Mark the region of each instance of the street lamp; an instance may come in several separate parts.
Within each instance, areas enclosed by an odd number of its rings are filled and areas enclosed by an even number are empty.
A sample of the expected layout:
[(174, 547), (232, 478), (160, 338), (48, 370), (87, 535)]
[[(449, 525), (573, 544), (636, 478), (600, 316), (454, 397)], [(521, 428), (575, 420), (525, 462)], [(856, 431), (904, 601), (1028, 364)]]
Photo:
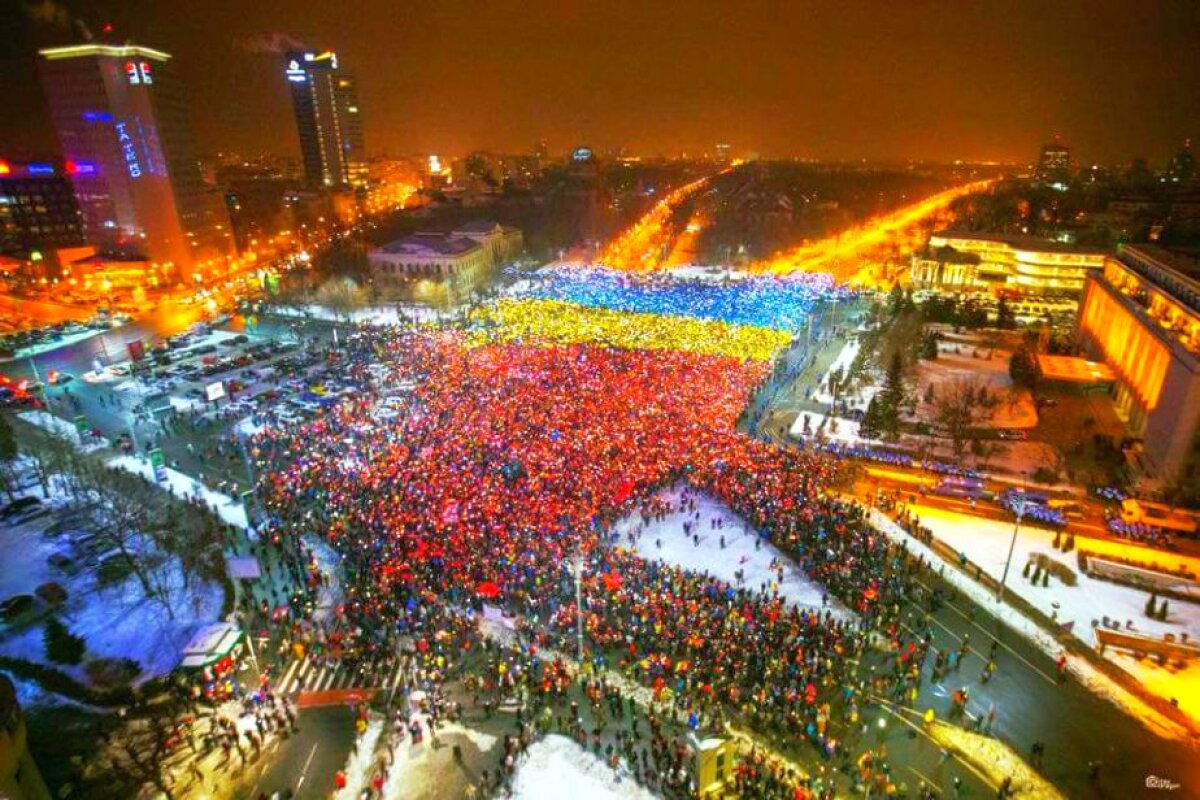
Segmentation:
[(583, 664), (583, 616), (581, 583), (584, 566), (584, 557), (582, 552), (575, 557), (574, 566), (576, 613), (577, 659), (582, 670)]
[(1014, 552), (1020, 524), (1025, 509), (1026, 501), (1024, 494), (1015, 496), (1013, 503), (1013, 509), (1015, 513), (1015, 519), (1013, 533), (1008, 554), (1000, 583), (998, 588), (997, 597), (998, 602), (1003, 601), (1004, 588)]

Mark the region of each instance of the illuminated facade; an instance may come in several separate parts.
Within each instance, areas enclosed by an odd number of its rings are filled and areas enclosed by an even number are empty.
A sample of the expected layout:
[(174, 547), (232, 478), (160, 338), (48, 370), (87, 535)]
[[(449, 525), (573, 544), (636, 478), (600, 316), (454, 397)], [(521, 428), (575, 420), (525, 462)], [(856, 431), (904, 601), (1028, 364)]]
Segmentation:
[(1039, 181), (1056, 187), (1065, 189), (1070, 176), (1071, 157), (1069, 148), (1061, 143), (1058, 137), (1055, 137), (1055, 141), (1042, 147), (1039, 158), (1037, 170), (1037, 177)]
[(1145, 470), (1160, 480), (1190, 483), (1200, 480), (1200, 458), (1198, 454), (1200, 426), (1200, 265), (1153, 246), (1128, 246), (1115, 258), (1108, 259), (1102, 271), (1090, 274), (1080, 311), (1079, 332), (1086, 348), (1097, 358), (1102, 358), (1118, 377), (1114, 393), (1118, 414), (1124, 419), (1132, 436), (1142, 439)]
[(331, 51), (320, 52), (290, 52), (286, 57), (285, 77), (291, 90), (307, 184), (312, 188), (346, 186), (361, 187), (367, 184), (368, 173), (356, 81), (353, 75), (340, 68), (337, 55)]
[(5, 675), (0, 674), (0, 798), (7, 800), (50, 800), (51, 796), (28, 749), (26, 729), (13, 685)]
[(523, 236), (520, 230), (488, 221), (478, 221), (463, 224), (450, 233), (417, 233), (370, 251), (367, 256), (377, 282), (385, 284), (424, 279), (448, 279), (461, 285), (474, 285), (497, 267), (519, 255), (523, 247)]
[(58, 248), (76, 248), (84, 243), (83, 222), (68, 173), (90, 169), (91, 165), (38, 163), (17, 164), (0, 160), (0, 252), (25, 256), (36, 253), (45, 258)]
[(1065, 245), (1028, 237), (944, 231), (931, 235), (927, 254), (913, 256), (911, 266), (913, 284), (921, 287), (980, 289), (1012, 289), (1041, 294), (1079, 294), (1083, 289), (1088, 273), (1104, 268), (1106, 256), (1102, 251)]
[(145, 255), (156, 263), (186, 269), (198, 260), (224, 257), (232, 252), (232, 236), (227, 216), (208, 198), (196, 160), (183, 88), (170, 69), (168, 54), (144, 46), (93, 44), (42, 49), (38, 68), (65, 161), (78, 167), (70, 176), (89, 241)]

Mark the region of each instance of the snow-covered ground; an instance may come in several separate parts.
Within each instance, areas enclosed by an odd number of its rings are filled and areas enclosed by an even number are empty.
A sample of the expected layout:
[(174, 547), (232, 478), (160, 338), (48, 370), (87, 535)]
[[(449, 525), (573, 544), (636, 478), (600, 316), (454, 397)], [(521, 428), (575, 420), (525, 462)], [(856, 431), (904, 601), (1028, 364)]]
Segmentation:
[[(1065, 656), (1068, 672), (1092, 691), (1108, 699), (1159, 736), (1190, 742), (1191, 732), (1174, 720), (1165, 716), (1101, 672), (1081, 656), (1064, 652), (1058, 643), (1035, 623), (1007, 604), (998, 604), (993, 593), (957, 569), (946, 567), (943, 572), (944, 578), (982, 607), (987, 608), (1010, 628), (1036, 645), (1051, 657)], [(942, 563), (940, 557), (922, 543), (915, 540), (896, 523), (880, 511), (873, 509), (869, 512), (871, 521), (876, 528), (895, 541), (905, 543), (910, 553), (924, 556), (927, 562), (934, 564)], [(1021, 581), (1019, 570), (1016, 581)]]
[(570, 798), (574, 800), (657, 800), (658, 796), (635, 781), (622, 763), (616, 774), (602, 761), (585, 750), (569, 738), (554, 734), (532, 744), (519, 764), (514, 779), (512, 797), (516, 800), (545, 800), (549, 798)]
[(59, 436), (76, 445), (85, 452), (90, 452), (108, 446), (107, 440), (101, 437), (95, 437), (88, 435), (83, 442), (73, 423), (41, 410), (18, 413), (21, 419), (29, 423)]
[(454, 317), (454, 313), (414, 304), (399, 304), (363, 308), (353, 312), (348, 316), (321, 305), (309, 304), (301, 307), (273, 306), (269, 310), (272, 314), (300, 319), (312, 319), (335, 322), (347, 322), (384, 326), (417, 322), (432, 322)]
[(1107, 659), (1135, 677), (1139, 684), (1158, 696), (1176, 701), (1179, 708), (1192, 719), (1200, 723), (1200, 696), (1195, 687), (1200, 686), (1200, 664), (1193, 662), (1181, 669), (1177, 669), (1173, 666), (1162, 666), (1156, 660), (1149, 658), (1136, 658), (1133, 654), (1110, 648), (1104, 654)]
[[(843, 374), (851, 367), (861, 348), (858, 340), (854, 339), (847, 342), (821, 378), (814, 393), (812, 398), (814, 402), (828, 404), (833, 402), (833, 398), (827, 390), (829, 376), (836, 370), (840, 370)], [(865, 408), (870, 396), (862, 399), (861, 406)]]
[[(792, 561), (764, 539), (757, 550), (754, 541), (759, 538), (753, 528), (720, 501), (694, 489), (677, 486), (659, 493), (658, 498), (668, 502), (673, 510), (663, 520), (644, 525), (640, 513), (630, 514), (617, 522), (611, 530), (619, 536), (619, 545), (633, 544), (635, 550), (645, 558), (659, 560), (684, 569), (704, 572), (731, 583), (737, 582), (736, 571), (744, 572), (743, 586), (753, 589), (778, 584), (780, 594), (787, 601), (800, 608), (822, 608), (823, 587), (803, 573)], [(830, 596), (827, 607), (840, 617), (851, 613)], [(685, 493), (697, 502), (696, 512), (680, 510)], [(693, 522), (692, 533), (684, 533), (684, 522)], [(724, 527), (712, 528), (713, 520), (719, 521)], [(699, 535), (699, 546), (693, 542), (692, 534)], [(722, 535), (726, 544), (724, 550), (719, 546)], [(776, 561), (776, 570), (771, 569), (772, 561)]]
[[(1064, 623), (1073, 622), (1075, 635), (1091, 647), (1096, 644), (1092, 623), (1107, 616), (1121, 622), (1132, 621), (1134, 630), (1151, 635), (1186, 632), (1193, 638), (1200, 634), (1200, 606), (1183, 602), (1170, 602), (1168, 619), (1163, 622), (1146, 617), (1144, 611), (1149, 592), (1089, 577), (1079, 571), (1075, 552), (1063, 553), (1052, 547), (1054, 532), (1024, 524), (1020, 529), (1007, 582), (1009, 588), (1046, 614)], [(910, 512), (920, 517), (922, 525), (930, 528), (935, 536), (961, 552), (995, 578), (1001, 577), (1014, 527), (1008, 521), (991, 520), (919, 505), (909, 505)], [(1078, 575), (1078, 585), (1069, 587), (1051, 575), (1048, 587), (1034, 586), (1021, 574), (1024, 566), (1033, 554), (1042, 554), (1069, 568)]]
[(365, 729), (359, 737), (343, 771), (346, 778), (346, 785), (334, 794), (335, 800), (357, 800), (364, 789), (369, 786), (376, 760), (376, 746), (384, 729), (385, 721), (381, 715), (371, 715)]
[[(806, 411), (801, 411), (789, 431), (790, 436), (796, 439), (805, 439), (813, 437), (819, 432), (828, 440), (843, 442), (849, 444), (856, 444), (860, 441), (859, 434), (859, 423), (852, 420)], [(806, 420), (808, 425), (807, 433), (805, 429)]]
[[(935, 360), (920, 359), (917, 363), (913, 391), (918, 400), (915, 418), (932, 423), (936, 420), (936, 393), (960, 381), (974, 382), (986, 387), (989, 393), (1001, 399), (989, 416), (978, 420), (977, 425), (981, 427), (1008, 428), (1034, 428), (1038, 422), (1038, 416), (1031, 393), (1026, 389), (1015, 389), (1008, 370), (1011, 351), (1002, 349), (991, 349), (971, 341), (939, 343), (939, 357)], [(935, 404), (928, 404), (922, 401), (929, 385), (934, 386)]]
[[(429, 734), (428, 716), (420, 711), (418, 705), (410, 701), (410, 715), (420, 723), (424, 733), (422, 741), (415, 744), (407, 732), (392, 743), (392, 763), (382, 790), (383, 800), (423, 800), (427, 798), (453, 796), (452, 787), (447, 786), (446, 759), (451, 758), (452, 750), (448, 745), (458, 744), (467, 753), (472, 746), (482, 752), (491, 752), (498, 742), (496, 736), (465, 727), (458, 723), (442, 721), (438, 727), (438, 739), (444, 745), (439, 750), (433, 747)], [(454, 768), (455, 775), (462, 774), (460, 769)]]
[[(173, 494), (180, 497), (199, 498), (219, 516), (225, 523), (245, 529), (249, 527), (244, 506), (238, 501), (225, 494), (210, 489), (180, 471), (167, 467), (166, 472), (167, 479), (163, 486)], [(140, 475), (154, 481), (153, 469), (148, 461), (139, 456), (124, 455), (109, 459), (109, 465)]]
[[(0, 597), (32, 592), (40, 584), (53, 580), (65, 589), (69, 598), (58, 615), (71, 632), (85, 639), (88, 657), (133, 658), (142, 666), (141, 680), (167, 673), (177, 666), (180, 652), (200, 625), (217, 620), (222, 606), (223, 588), (218, 584), (195, 580), (187, 588), (176, 563), (155, 576), (169, 597), (170, 612), (165, 604), (147, 599), (137, 579), (131, 576), (116, 586), (100, 588), (91, 570), (64, 572), (50, 567), (46, 560), (53, 553), (73, 554), (66, 535), (55, 537), (44, 532), (52, 517), (3, 529), (6, 544), (4, 561), (0, 567)], [(34, 624), (0, 640), (0, 654), (55, 666), (86, 682), (83, 666), (65, 667), (46, 662), (42, 624)]]

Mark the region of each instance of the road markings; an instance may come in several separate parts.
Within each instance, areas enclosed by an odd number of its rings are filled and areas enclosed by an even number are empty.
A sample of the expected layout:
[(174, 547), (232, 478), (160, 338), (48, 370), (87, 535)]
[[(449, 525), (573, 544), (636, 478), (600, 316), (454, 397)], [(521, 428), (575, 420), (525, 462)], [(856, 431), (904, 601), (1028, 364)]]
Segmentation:
[[(1006, 643), (1002, 641), (992, 632), (983, 627), (976, 621), (949, 601), (944, 601), (946, 606), (965, 619), (978, 630), (997, 641), (1000, 647), (1009, 653), (1053, 685), (1057, 685), (1058, 681), (1031, 662)], [(930, 614), (931, 620), (958, 641), (962, 638)], [(909, 602), (925, 613), (926, 609), (908, 597)], [(917, 583), (932, 594), (933, 590), (918, 579)], [(981, 657), (985, 662), (989, 660), (973, 648), (968, 648), (973, 652)], [(1001, 620), (997, 620), (1002, 625), (1009, 627)]]
[(301, 774), (296, 786), (297, 792), (299, 790), (306, 778), (307, 772), (315, 755), (315, 753), (319, 746), (319, 741), (311, 749), (302, 769)]
[[(891, 706), (895, 705), (902, 710), (920, 717), (920, 712), (905, 707), (878, 696), (871, 695), (879, 703), (881, 708), (912, 729), (929, 740), (933, 744), (940, 747), (930, 734), (921, 726), (915, 724), (905, 716), (894, 710)], [(950, 755), (960, 764), (972, 772), (985, 785), (992, 789), (998, 789), (998, 784), (992, 781), (988, 775), (951, 750)]]
[(919, 777), (926, 785), (926, 786), (936, 794), (940, 796), (942, 794), (942, 790), (939, 784), (928, 776), (910, 765), (909, 764), (908, 769)]

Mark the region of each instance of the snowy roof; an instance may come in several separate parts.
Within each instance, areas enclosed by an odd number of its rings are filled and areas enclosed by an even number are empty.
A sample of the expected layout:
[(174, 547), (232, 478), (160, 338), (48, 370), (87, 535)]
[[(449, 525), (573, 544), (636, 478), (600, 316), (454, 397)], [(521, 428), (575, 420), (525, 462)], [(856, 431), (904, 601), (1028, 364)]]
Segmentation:
[(1038, 361), (1044, 380), (1086, 384), (1111, 383), (1116, 379), (1113, 371), (1103, 363), (1090, 361), (1083, 358), (1057, 355), (1039, 354)]
[(180, 666), (186, 668), (198, 668), (207, 666), (230, 654), (243, 638), (243, 633), (239, 627), (231, 623), (214, 623), (200, 628), (184, 649)]
[(379, 247), (378, 252), (396, 255), (407, 255), (418, 257), (460, 256), (480, 247), (474, 240), (450, 234), (438, 233), (417, 233)]

